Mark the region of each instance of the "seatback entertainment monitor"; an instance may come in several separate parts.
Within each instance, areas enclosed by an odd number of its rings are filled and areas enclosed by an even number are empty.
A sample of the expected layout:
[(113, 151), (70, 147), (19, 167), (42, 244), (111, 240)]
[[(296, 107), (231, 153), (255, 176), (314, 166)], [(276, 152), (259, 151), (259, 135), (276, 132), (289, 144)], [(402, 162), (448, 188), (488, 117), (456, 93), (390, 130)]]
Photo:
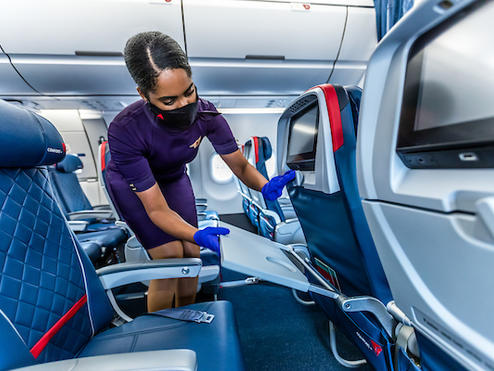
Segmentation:
[(307, 171), (314, 171), (315, 167), (315, 159), (319, 119), (319, 109), (316, 101), (292, 117), (290, 121), (287, 157), (287, 164), (291, 169)]
[(424, 35), (414, 45), (410, 53), (407, 69), (398, 140), (397, 152), (409, 168), (477, 168), (494, 167), (494, 94), (492, 88), (494, 84), (494, 51), (492, 47), (492, 33), (487, 29), (489, 22), (482, 13), (483, 4), (471, 8), (444, 24)]

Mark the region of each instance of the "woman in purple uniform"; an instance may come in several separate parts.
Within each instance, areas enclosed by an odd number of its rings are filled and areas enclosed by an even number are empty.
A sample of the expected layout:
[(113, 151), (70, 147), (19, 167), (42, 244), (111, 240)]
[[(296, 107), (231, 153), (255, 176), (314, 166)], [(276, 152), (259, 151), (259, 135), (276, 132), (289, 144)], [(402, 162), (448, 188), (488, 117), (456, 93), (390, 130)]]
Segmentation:
[[(274, 178), (269, 182), (243, 157), (227, 123), (212, 104), (198, 96), (186, 55), (173, 39), (159, 32), (144, 32), (129, 38), (125, 48), (125, 62), (142, 99), (130, 105), (117, 115), (110, 125), (108, 134), (111, 158), (106, 175), (110, 194), (121, 215), (153, 259), (199, 257), (200, 245), (219, 252), (218, 235), (229, 233), (227, 228), (206, 228), (198, 231), (194, 193), (184, 165), (195, 158), (201, 142), (206, 136), (234, 174), (252, 189), (261, 190), (267, 198), (274, 199), (280, 196), (284, 185), (294, 177), (293, 173)], [(174, 297), (176, 306), (182, 306), (195, 302), (197, 278), (151, 280), (148, 293), (148, 311), (154, 311), (172, 306)]]

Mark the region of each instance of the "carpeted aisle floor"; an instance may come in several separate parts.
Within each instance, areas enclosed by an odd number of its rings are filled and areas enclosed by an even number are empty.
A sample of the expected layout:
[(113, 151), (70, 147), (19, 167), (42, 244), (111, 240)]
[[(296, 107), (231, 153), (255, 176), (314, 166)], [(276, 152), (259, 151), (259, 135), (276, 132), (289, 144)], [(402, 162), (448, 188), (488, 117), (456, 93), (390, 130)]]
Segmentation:
[[(243, 353), (247, 369), (251, 371), (272, 370), (348, 370), (337, 363), (330, 351), (329, 342), (328, 321), (321, 309), (317, 306), (304, 306), (296, 302), (292, 295), (291, 290), (283, 288), (263, 285), (254, 285), (241, 287), (221, 289), (219, 297), (232, 302), (237, 320)], [(361, 358), (359, 351), (342, 335), (338, 333), (338, 348), (341, 355), (348, 359), (357, 359)], [(244, 276), (223, 269), (222, 276), (224, 281), (240, 279)], [(367, 365), (359, 370), (371, 370)]]
[[(328, 321), (321, 309), (317, 306), (304, 306), (295, 301), (292, 295), (291, 290), (279, 287), (262, 285), (253, 285), (234, 288), (225, 288), (220, 290), (219, 298), (229, 300), (233, 305), (238, 325), (241, 344), (246, 365), (249, 371), (278, 370), (349, 370), (337, 363), (332, 355), (329, 346), (329, 340)], [(343, 335), (337, 334), (339, 354), (348, 359), (357, 359), (362, 358), (360, 352)], [(233, 214), (226, 216), (221, 215), (221, 220), (249, 230), (250, 224), (244, 214)], [(241, 279), (246, 277), (238, 273), (222, 269), (222, 281), (228, 281)], [(358, 370), (370, 370), (370, 366), (364, 366)]]

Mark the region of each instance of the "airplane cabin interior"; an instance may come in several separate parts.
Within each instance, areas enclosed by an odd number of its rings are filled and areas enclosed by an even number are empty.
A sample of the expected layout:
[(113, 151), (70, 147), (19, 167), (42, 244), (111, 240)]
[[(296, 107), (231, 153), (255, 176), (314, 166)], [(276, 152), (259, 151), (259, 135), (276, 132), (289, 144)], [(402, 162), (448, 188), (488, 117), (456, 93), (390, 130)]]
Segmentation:
[[(493, 0), (136, 0), (46, 1), (22, 0), (0, 4), (0, 369), (11, 370), (328, 370), (355, 369), (389, 371), (494, 370), (494, 311), (492, 261), (494, 254), (494, 114), (489, 87), (494, 74), (493, 28), (494, 4)], [(182, 171), (192, 185), (197, 225), (192, 227), (198, 255), (186, 255), (187, 243), (156, 223), (139, 186), (129, 185), (147, 210), (146, 218), (169, 234), (184, 248), (180, 256), (155, 257), (115, 191), (111, 173), (122, 157), (110, 132), (140, 100), (147, 110), (151, 102), (130, 75), (124, 48), (129, 37), (154, 30), (173, 38), (186, 57), (197, 98), (211, 105), (190, 122), (199, 126), (199, 117), (224, 121), (234, 137), (238, 158), (266, 184), (260, 188), (245, 180), (212, 136), (184, 144), (186, 150), (198, 152)], [(194, 303), (181, 306), (177, 290), (169, 308), (147, 310), (157, 282), (193, 282)], [(202, 231), (212, 233), (205, 242), (196, 235)], [(139, 154), (151, 160), (152, 152)], [(272, 197), (266, 187), (279, 192)]]

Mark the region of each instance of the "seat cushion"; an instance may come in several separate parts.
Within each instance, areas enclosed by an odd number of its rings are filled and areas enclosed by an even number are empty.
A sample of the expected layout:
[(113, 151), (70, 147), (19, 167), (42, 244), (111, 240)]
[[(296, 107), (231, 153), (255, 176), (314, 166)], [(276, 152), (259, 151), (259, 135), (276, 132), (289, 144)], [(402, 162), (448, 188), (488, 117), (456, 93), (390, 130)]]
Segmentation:
[(133, 321), (101, 333), (94, 337), (80, 353), (80, 357), (92, 356), (117, 353), (172, 349), (190, 349), (196, 352), (198, 361), (198, 370), (243, 370), (244, 368), (233, 310), (231, 303), (226, 301), (217, 301), (190, 305), (185, 308), (204, 311), (215, 315), (213, 322), (209, 324), (203, 323), (188, 322), (151, 315), (144, 315), (137, 318)]
[(84, 219), (90, 223), (87, 228), (87, 231), (95, 232), (98, 231), (102, 231), (110, 229), (115, 228), (115, 224), (114, 221), (105, 219), (104, 220), (100, 220), (96, 219), (93, 218), (91, 222), (90, 219)]
[(121, 243), (125, 241), (126, 237), (126, 233), (123, 229), (119, 228), (113, 228), (106, 230), (97, 232), (79, 233), (76, 236), (80, 242), (89, 241), (95, 242), (102, 246), (109, 247), (117, 247)]
[(93, 263), (96, 262), (101, 255), (102, 252), (101, 245), (93, 241), (84, 241), (80, 243), (80, 244), (83, 250), (88, 256)]

